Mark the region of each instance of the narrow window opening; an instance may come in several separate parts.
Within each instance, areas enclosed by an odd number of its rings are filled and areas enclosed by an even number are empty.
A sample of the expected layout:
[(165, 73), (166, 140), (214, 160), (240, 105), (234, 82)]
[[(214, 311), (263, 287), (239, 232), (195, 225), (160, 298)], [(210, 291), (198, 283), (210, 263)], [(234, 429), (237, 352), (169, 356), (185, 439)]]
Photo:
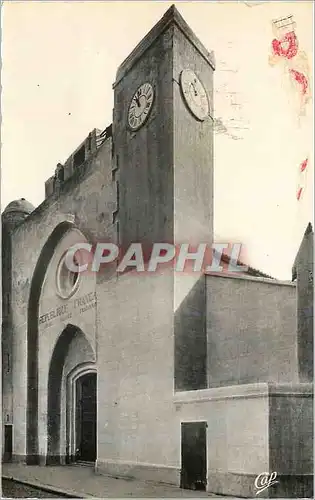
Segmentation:
[(74, 154), (73, 159), (73, 166), (74, 168), (79, 166), (84, 163), (85, 159), (85, 145), (84, 145)]

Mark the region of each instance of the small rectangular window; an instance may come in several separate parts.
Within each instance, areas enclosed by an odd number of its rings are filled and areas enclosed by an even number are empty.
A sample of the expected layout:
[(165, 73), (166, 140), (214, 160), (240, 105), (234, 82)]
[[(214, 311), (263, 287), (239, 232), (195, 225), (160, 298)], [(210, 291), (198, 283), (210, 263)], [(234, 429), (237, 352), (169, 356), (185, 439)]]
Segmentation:
[(57, 174), (57, 179), (61, 182), (65, 181), (64, 180), (64, 167), (62, 166), (58, 169)]
[(117, 221), (116, 224), (116, 228), (117, 234), (116, 232), (117, 238), (117, 243), (119, 246), (120, 242), (120, 232), (119, 221)]
[(119, 209), (120, 203), (120, 185), (118, 181), (117, 180), (116, 186), (117, 184), (117, 192), (116, 190), (117, 194), (117, 210)]
[(4, 428), (4, 452), (6, 460), (10, 461), (12, 458), (12, 451), (13, 447), (12, 445), (13, 441), (12, 436), (12, 425), (5, 425)]
[(88, 137), (88, 141), (87, 142), (88, 146), (88, 150), (91, 151), (92, 147), (92, 133), (90, 133)]
[(73, 159), (73, 166), (74, 168), (79, 166), (85, 162), (85, 145), (84, 145), (74, 154)]

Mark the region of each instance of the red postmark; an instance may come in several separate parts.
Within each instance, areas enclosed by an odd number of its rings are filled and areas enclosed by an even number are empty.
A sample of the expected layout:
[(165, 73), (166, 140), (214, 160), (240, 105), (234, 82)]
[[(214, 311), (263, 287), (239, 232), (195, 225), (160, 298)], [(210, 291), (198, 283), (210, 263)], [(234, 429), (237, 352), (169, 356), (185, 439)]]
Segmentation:
[(291, 59), (297, 55), (298, 49), (298, 40), (294, 31), (292, 31), (285, 34), (280, 40), (276, 39), (272, 40), (272, 45), (273, 51), (276, 56), (283, 57), (287, 59)]
[(302, 88), (301, 91), (304, 96), (307, 92), (308, 87), (308, 83), (307, 79), (304, 74), (296, 70), (292, 69), (290, 69), (289, 72), (296, 82), (300, 84)]
[(306, 159), (301, 163), (300, 168), (300, 172), (304, 172), (308, 164), (308, 158)]

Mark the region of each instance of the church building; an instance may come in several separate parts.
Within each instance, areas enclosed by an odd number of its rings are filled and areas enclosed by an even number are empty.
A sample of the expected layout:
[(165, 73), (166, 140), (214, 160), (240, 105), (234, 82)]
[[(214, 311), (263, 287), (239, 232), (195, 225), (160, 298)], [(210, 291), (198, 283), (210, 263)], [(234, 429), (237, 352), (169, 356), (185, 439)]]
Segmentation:
[(313, 298), (312, 263), (313, 227), (308, 227), (293, 269), (293, 282), (278, 281), (252, 269), (242, 273), (208, 272), (179, 273), (169, 268), (157, 273), (118, 272), (115, 261), (98, 272), (78, 273), (69, 270), (65, 262), (68, 249), (76, 244), (110, 242), (124, 249), (137, 242), (149, 246), (157, 242), (213, 244), (214, 113), (213, 102), (214, 55), (204, 47), (173, 5), (118, 68), (113, 86), (114, 97), (113, 122), (103, 131), (94, 129), (45, 184), (45, 200), (36, 208), (24, 199), (12, 201), (2, 213), (2, 275), (3, 281), (2, 364), (3, 460), (43, 465), (93, 462), (95, 473), (137, 478), (225, 495), (256, 497), (259, 474), (277, 472), (277, 482), (263, 494), (275, 497), (304, 497), (313, 495)]

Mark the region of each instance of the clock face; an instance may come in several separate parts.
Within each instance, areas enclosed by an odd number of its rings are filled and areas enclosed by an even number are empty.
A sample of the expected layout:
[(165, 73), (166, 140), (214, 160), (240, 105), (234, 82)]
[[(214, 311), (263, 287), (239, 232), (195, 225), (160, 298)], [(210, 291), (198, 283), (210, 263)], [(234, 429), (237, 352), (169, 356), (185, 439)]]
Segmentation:
[(148, 117), (153, 105), (154, 93), (153, 86), (149, 83), (143, 83), (138, 89), (135, 93), (131, 101), (128, 112), (128, 125), (132, 130), (136, 130), (140, 128), (144, 123)]
[(209, 112), (209, 103), (206, 90), (201, 82), (195, 73), (192, 70), (186, 69), (181, 72), (180, 79), (180, 84), (184, 100), (185, 100), (186, 104), (191, 112), (198, 120), (203, 121), (208, 116)]

